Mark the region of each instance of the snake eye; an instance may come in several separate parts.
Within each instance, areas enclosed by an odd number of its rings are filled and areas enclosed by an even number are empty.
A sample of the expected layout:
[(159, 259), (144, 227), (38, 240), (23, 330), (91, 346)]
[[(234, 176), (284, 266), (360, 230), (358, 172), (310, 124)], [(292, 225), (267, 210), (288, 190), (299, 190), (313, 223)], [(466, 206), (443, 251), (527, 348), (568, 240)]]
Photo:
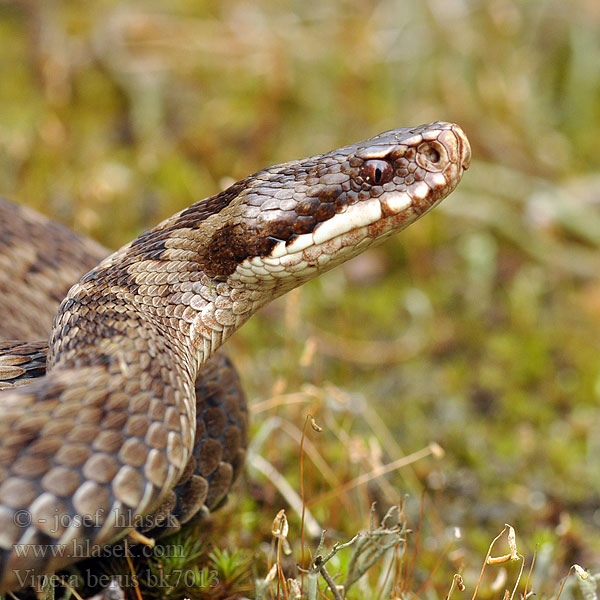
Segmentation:
[(365, 161), (361, 168), (361, 175), (366, 182), (372, 185), (382, 185), (388, 182), (392, 179), (394, 172), (390, 163), (384, 160), (374, 159)]

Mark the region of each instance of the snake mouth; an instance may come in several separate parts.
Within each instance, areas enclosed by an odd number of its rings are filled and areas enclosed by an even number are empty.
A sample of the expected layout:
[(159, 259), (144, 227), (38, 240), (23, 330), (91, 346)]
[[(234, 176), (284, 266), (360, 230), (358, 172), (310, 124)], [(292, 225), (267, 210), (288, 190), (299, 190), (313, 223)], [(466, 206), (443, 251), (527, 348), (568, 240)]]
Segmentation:
[[(380, 198), (375, 198), (352, 205), (347, 207), (345, 211), (318, 225), (313, 232), (297, 236), (290, 242), (279, 242), (273, 248), (268, 258), (277, 260), (287, 256), (300, 253), (312, 246), (321, 246), (346, 235), (350, 236), (359, 229), (373, 225), (383, 220), (387, 217), (394, 217), (403, 212), (407, 213), (414, 204), (413, 198), (407, 193), (389, 193)], [(407, 224), (415, 219), (409, 219), (407, 215)]]
[[(260, 259), (253, 259), (249, 261), (257, 266), (257, 260), (270, 267), (285, 266), (286, 270), (294, 271), (297, 264), (313, 263), (316, 253), (320, 257), (328, 256), (332, 258), (340, 249), (360, 244), (361, 251), (367, 241), (375, 243), (404, 228), (419, 218), (445, 197), (436, 198), (435, 202), (424, 201), (425, 183), (423, 188), (416, 187), (417, 193), (397, 192), (385, 193), (379, 198), (374, 198), (347, 207), (345, 211), (318, 225), (312, 233), (300, 235), (290, 242), (280, 242), (275, 245), (269, 255)], [(320, 262), (330, 262), (322, 259)]]

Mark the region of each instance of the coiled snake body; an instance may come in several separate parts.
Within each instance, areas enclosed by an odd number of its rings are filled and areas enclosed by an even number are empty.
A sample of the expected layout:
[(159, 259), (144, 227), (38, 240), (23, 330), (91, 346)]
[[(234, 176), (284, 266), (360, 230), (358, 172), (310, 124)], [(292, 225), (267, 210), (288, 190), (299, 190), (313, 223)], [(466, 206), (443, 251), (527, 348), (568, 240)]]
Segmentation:
[[(165, 503), (185, 520), (202, 507), (213, 508), (226, 493), (243, 460), (245, 413), (235, 375), (217, 393), (235, 399), (230, 406), (219, 404), (220, 416), (197, 418), (197, 403), (210, 394), (221, 371), (230, 368), (217, 350), (258, 308), (289, 290), (352, 257), (415, 221), (454, 189), (471, 160), (468, 141), (458, 126), (440, 122), (414, 128), (393, 130), (370, 139), (320, 155), (271, 167), (234, 184), (223, 192), (183, 210), (103, 260), (69, 290), (55, 317), (48, 347), (46, 375), (35, 377), (44, 371), (44, 344), (4, 345), (5, 355), (21, 357), (1, 364), (33, 382), (0, 393), (0, 591), (31, 585), (34, 575), (52, 571), (81, 557), (81, 548), (112, 543), (130, 532), (140, 515), (163, 514)], [(73, 239), (74, 253), (93, 263), (101, 249)], [(217, 431), (234, 430), (230, 441), (197, 435), (197, 428), (209, 429), (222, 418)], [(189, 495), (196, 498), (192, 507), (173, 506)], [(30, 373), (17, 365), (32, 357)], [(173, 491), (179, 484), (195, 489)], [(0, 230), (12, 232), (9, 223)]]

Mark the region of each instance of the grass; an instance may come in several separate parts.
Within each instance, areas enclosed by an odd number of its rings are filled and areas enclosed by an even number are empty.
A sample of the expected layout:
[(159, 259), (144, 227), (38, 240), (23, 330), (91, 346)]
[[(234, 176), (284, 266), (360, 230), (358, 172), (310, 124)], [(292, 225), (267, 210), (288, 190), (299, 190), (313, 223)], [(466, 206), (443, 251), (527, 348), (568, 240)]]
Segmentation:
[[(409, 551), (412, 577), (402, 579), (402, 596), (445, 598), (457, 572), (472, 592), (491, 540), (507, 521), (515, 527), (523, 557), (537, 556), (529, 587), (542, 597), (556, 597), (560, 581), (575, 563), (598, 573), (600, 551), (599, 438), (600, 240), (598, 133), (600, 129), (600, 19), (595, 0), (495, 0), (491, 2), (372, 0), (325, 4), (310, 0), (276, 3), (162, 1), (150, 5), (104, 0), (92, 4), (11, 2), (0, 3), (0, 175), (2, 194), (35, 207), (115, 248), (165, 216), (266, 165), (319, 152), (394, 127), (442, 119), (460, 122), (472, 142), (474, 161), (459, 189), (440, 208), (397, 238), (265, 308), (229, 344), (253, 406), (253, 451), (300, 494), (299, 442), (307, 413), (313, 415), (323, 432), (306, 431), (304, 476), (305, 506), (318, 524), (328, 529), (328, 544), (348, 540), (368, 524), (373, 499), (380, 519), (388, 506), (402, 504), (411, 544), (419, 530), (419, 551)], [(250, 467), (238, 495), (204, 529), (214, 548), (228, 553), (215, 562), (204, 545), (201, 558), (209, 570), (231, 557), (235, 566), (250, 557), (255, 574), (243, 576), (239, 594), (252, 595), (253, 580), (267, 575), (272, 520), (279, 509), (286, 508), (296, 558), (301, 524), (274, 483)], [(349, 483), (434, 443), (445, 451), (354, 487)], [(518, 572), (510, 562), (487, 567), (477, 598), (499, 597), (492, 583), (503, 568), (509, 590)], [(560, 597), (591, 597), (574, 574)], [(376, 598), (377, 566), (357, 594)], [(341, 561), (330, 572), (345, 572), (347, 548), (333, 559)]]

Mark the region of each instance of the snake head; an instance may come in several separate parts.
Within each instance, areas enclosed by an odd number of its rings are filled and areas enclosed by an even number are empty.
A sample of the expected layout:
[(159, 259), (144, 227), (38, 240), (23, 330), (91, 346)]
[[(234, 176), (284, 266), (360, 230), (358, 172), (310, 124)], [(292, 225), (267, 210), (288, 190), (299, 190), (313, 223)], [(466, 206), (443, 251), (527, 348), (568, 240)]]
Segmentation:
[(226, 224), (214, 231), (206, 248), (206, 267), (214, 276), (225, 277), (249, 287), (277, 288), (281, 293), (361, 252), (367, 247), (404, 228), (434, 207), (455, 188), (470, 163), (471, 153), (467, 137), (457, 125), (439, 122), (419, 127), (391, 130), (365, 141), (338, 149), (329, 153), (275, 166), (249, 177), (233, 202), (220, 213), (228, 216)]

